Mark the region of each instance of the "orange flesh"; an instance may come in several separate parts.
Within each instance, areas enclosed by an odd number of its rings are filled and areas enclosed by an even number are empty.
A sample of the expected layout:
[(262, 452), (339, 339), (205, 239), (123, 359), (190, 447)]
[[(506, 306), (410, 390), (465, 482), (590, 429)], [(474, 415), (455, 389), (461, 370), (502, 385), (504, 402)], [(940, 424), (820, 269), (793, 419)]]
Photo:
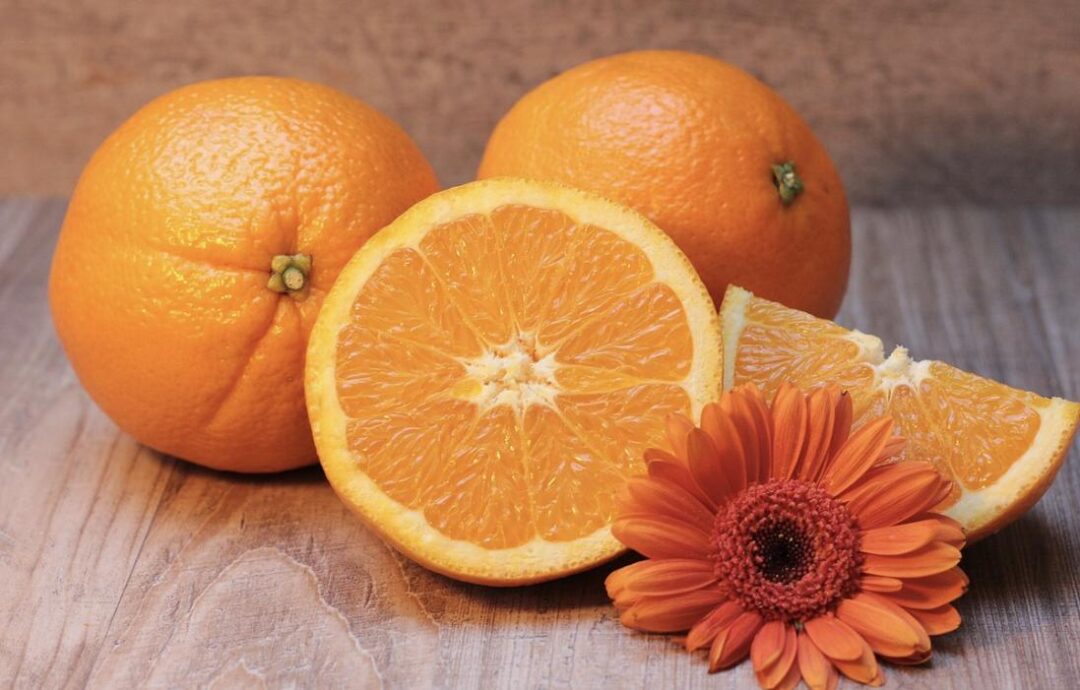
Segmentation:
[(1030, 406), (1039, 400), (1038, 396), (969, 374), (939, 362), (931, 363), (931, 377), (920, 383), (917, 395), (912, 387), (899, 387), (893, 391), (890, 409), (908, 442), (907, 455), (927, 460), (940, 467), (947, 467), (954, 478), (967, 489), (978, 490), (994, 484), (1030, 445), (1039, 429), (1040, 417)]
[(485, 215), (471, 215), (431, 229), (416, 248), (400, 248), (388, 256), (365, 283), (354, 304), (350, 323), (340, 331), (336, 356), (338, 398), (349, 419), (348, 441), (361, 469), (391, 498), (423, 515), (440, 533), (491, 548), (515, 547), (538, 537), (554, 541), (578, 539), (611, 522), (615, 495), (628, 475), (640, 471), (643, 449), (664, 443), (664, 419), (671, 412), (689, 413), (691, 402), (682, 382), (690, 372), (694, 344), (683, 307), (670, 287), (655, 281), (651, 263), (640, 249), (603, 228), (579, 226), (561, 212), (510, 204)]
[[(929, 461), (967, 490), (978, 490), (994, 484), (1030, 446), (1039, 429), (1040, 417), (1032, 407), (1047, 403), (1045, 399), (959, 370), (939, 362), (929, 362), (929, 374), (919, 380), (878, 387), (874, 365), (882, 363), (880, 357), (862, 356), (860, 346), (849, 337), (851, 332), (835, 324), (753, 297), (746, 306), (746, 324), (740, 336), (734, 370), (734, 384), (754, 381), (770, 396), (783, 379), (805, 388), (833, 380), (851, 392), (855, 405), (856, 423), (889, 412), (894, 416), (900, 432), (908, 441), (904, 456)], [(945, 505), (949, 505), (960, 496), (959, 486)]]

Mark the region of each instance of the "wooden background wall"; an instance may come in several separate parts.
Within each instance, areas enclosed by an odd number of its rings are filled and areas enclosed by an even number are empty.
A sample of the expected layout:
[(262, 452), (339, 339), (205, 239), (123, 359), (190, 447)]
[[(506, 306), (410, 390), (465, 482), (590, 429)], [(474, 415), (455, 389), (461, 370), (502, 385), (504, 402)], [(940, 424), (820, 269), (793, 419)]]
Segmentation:
[(592, 57), (635, 48), (675, 47), (709, 53), (740, 64), (778, 89), (807, 117), (837, 159), (855, 202), (906, 203), (929, 201), (1056, 202), (1080, 200), (1080, 3), (1076, 0), (915, 0), (895, 3), (840, 0), (801, 3), (779, 0), (736, 2), (490, 0), (453, 3), (415, 0), (258, 0), (234, 3), (217, 0), (0, 0), (0, 194), (66, 195), (94, 146), (139, 105), (161, 92), (195, 80), (250, 72), (290, 75), (326, 82), (361, 97), (398, 120), (418, 141), (447, 185), (470, 180), (492, 124), (524, 90), (568, 67)]

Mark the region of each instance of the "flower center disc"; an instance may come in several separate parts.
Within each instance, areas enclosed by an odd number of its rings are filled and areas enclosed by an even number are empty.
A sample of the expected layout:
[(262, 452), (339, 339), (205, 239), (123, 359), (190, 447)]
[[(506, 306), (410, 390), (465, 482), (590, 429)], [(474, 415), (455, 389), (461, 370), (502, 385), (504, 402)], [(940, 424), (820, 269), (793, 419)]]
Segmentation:
[(751, 486), (739, 494), (717, 515), (714, 538), (716, 572), (734, 597), (748, 610), (756, 611), (768, 619), (803, 621), (824, 613), (857, 589), (859, 571), (862, 564), (857, 524), (845, 506), (815, 484), (787, 478)]

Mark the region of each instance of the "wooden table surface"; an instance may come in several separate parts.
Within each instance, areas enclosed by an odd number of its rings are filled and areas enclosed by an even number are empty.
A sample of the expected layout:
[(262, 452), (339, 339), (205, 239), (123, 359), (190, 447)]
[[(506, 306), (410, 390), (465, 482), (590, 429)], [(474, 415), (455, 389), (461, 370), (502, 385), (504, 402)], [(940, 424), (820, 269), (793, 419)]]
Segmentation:
[[(707, 676), (703, 658), (689, 656), (664, 637), (634, 634), (620, 626), (601, 585), (609, 567), (536, 587), (500, 590), (461, 584), (427, 572), (386, 547), (345, 510), (316, 467), (264, 478), (210, 472), (145, 449), (117, 429), (82, 392), (51, 330), (44, 288), (64, 202), (16, 199), (0, 203), (0, 686), (26, 688), (84, 687), (211, 687), (562, 688), (755, 687), (748, 663), (722, 676)], [(916, 356), (940, 359), (1042, 394), (1080, 399), (1080, 208), (933, 208), (856, 209), (854, 273), (840, 322), (909, 346)], [(885, 667), (889, 688), (1076, 688), (1080, 683), (1080, 456), (1074, 443), (1070, 459), (1044, 500), (1017, 524), (966, 551), (962, 564), (972, 578), (971, 592), (958, 603), (965, 623), (959, 632), (936, 639), (933, 664), (915, 669)]]

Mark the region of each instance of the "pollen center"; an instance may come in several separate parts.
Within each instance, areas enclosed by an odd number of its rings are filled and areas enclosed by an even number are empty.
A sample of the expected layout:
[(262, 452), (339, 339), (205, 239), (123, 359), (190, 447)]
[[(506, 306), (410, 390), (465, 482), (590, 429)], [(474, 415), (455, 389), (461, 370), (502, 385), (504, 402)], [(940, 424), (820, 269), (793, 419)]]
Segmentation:
[(780, 519), (769, 523), (752, 534), (754, 550), (759, 560), (758, 568), (762, 576), (771, 582), (789, 583), (797, 580), (806, 574), (812, 563), (812, 555), (806, 536), (797, 524), (789, 520)]
[(520, 333), (508, 343), (490, 348), (478, 357), (463, 360), (467, 377), (457, 388), (460, 397), (472, 401), (484, 409), (499, 405), (508, 405), (521, 414), (529, 405), (545, 405), (553, 407), (557, 388), (555, 377), (556, 364), (554, 351), (542, 356), (538, 351), (535, 336), (530, 333)]
[(736, 496), (717, 516), (713, 541), (716, 573), (744, 608), (758, 612), (768, 620), (803, 621), (825, 612), (856, 591), (862, 561), (856, 522), (846, 507), (817, 485), (789, 478), (751, 486)]

